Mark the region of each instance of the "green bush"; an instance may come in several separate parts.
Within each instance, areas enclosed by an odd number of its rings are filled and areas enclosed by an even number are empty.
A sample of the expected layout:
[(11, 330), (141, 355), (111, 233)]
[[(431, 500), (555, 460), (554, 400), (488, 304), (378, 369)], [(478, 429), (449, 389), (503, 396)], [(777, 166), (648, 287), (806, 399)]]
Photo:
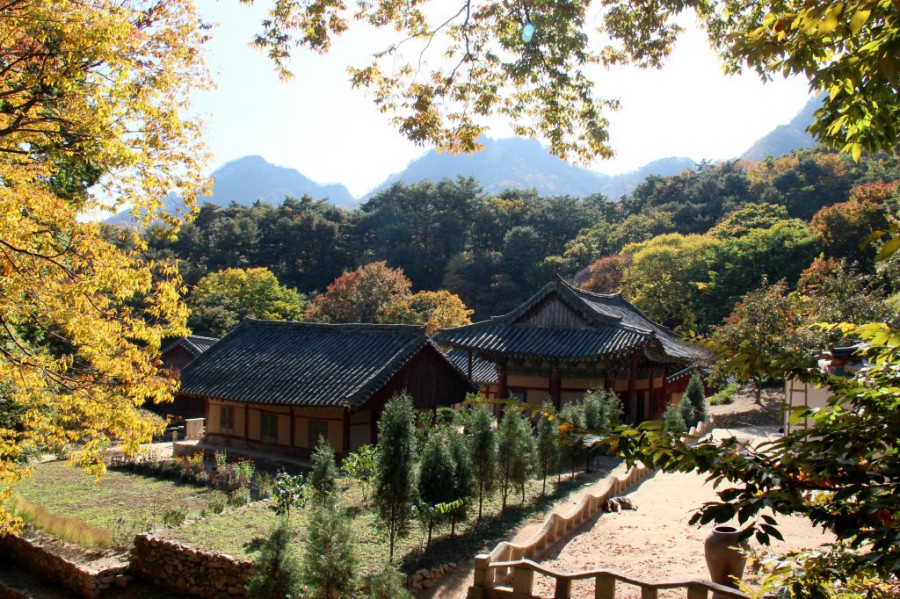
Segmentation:
[(670, 406), (663, 415), (663, 424), (664, 430), (674, 434), (682, 434), (688, 430), (680, 408), (675, 406)]
[(187, 518), (187, 512), (182, 508), (176, 507), (168, 510), (164, 513), (162, 520), (164, 525), (169, 527), (183, 524)]
[(267, 473), (258, 473), (257, 477), (258, 489), (258, 499), (263, 500), (272, 497), (273, 492), (272, 483), (272, 477)]
[(210, 513), (215, 514), (219, 514), (223, 512), (227, 504), (227, 498), (222, 494), (218, 492), (215, 492), (209, 499), (206, 510)]
[(386, 563), (382, 570), (375, 574), (370, 581), (370, 586), (369, 599), (413, 599), (413, 595), (405, 586), (405, 576), (393, 566)]
[(726, 387), (712, 396), (709, 400), (710, 405), (728, 405), (734, 402), (733, 396), (737, 389), (739, 388), (737, 384), (731, 384)]
[(354, 535), (351, 522), (340, 503), (329, 501), (322, 505), (316, 505), (308, 516), (300, 566), (300, 574), (301, 580), (313, 597), (328, 599), (350, 596), (356, 588), (357, 561), (354, 549)]
[(245, 487), (240, 487), (232, 492), (227, 503), (233, 507), (240, 507), (249, 504), (251, 501), (250, 490)]
[(320, 437), (312, 457), (312, 469), (308, 476), (307, 482), (315, 491), (319, 503), (325, 503), (328, 496), (333, 494), (336, 488), (339, 472), (335, 460), (335, 453), (329, 441), (324, 437)]

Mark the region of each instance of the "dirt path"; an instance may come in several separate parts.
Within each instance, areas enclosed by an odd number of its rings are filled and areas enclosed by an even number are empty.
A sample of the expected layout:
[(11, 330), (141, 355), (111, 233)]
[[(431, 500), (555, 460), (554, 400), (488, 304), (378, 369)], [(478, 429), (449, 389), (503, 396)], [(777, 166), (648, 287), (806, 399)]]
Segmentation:
[[(698, 527), (687, 525), (693, 511), (705, 502), (715, 500), (714, 489), (700, 475), (679, 473), (669, 474), (658, 473), (628, 495), (637, 506), (637, 510), (602, 515), (590, 529), (579, 532), (566, 544), (548, 553), (541, 563), (565, 571), (605, 568), (612, 568), (644, 578), (656, 579), (679, 578), (709, 578), (703, 553), (703, 542), (712, 526)], [(789, 549), (812, 548), (832, 540), (831, 536), (812, 526), (805, 518), (778, 517), (779, 527), (787, 542), (775, 541), (771, 549), (777, 552)], [(536, 575), (535, 580), (535, 594), (544, 597), (553, 597), (552, 580)], [(572, 598), (593, 597), (592, 582), (581, 582), (574, 585)], [(772, 433), (756, 428), (730, 431), (740, 438), (759, 441), (762, 433)], [(622, 586), (621, 597), (639, 597), (641, 592), (635, 587)], [(683, 590), (671, 595), (660, 593), (661, 597), (683, 597)]]

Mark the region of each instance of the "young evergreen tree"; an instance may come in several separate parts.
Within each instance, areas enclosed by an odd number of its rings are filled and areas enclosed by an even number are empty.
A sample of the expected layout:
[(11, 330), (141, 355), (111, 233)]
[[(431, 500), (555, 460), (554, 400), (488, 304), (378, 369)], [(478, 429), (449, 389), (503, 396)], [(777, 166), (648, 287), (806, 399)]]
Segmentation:
[(306, 537), (303, 544), (301, 562), (301, 578), (311, 596), (321, 599), (336, 599), (352, 596), (356, 586), (357, 570), (357, 561), (354, 549), (354, 537), (351, 522), (340, 502), (328, 500), (324, 504), (315, 506), (309, 515), (306, 524)]
[(312, 469), (308, 477), (307, 482), (314, 490), (317, 502), (323, 504), (328, 501), (328, 497), (334, 494), (336, 490), (339, 471), (335, 461), (335, 453), (330, 443), (324, 436), (320, 436), (317, 446), (312, 456)]
[[(443, 431), (439, 429), (432, 429), (421, 453), (418, 483), (418, 492), (420, 500), (428, 506), (449, 503), (455, 500), (454, 478), (456, 466)], [(430, 546), (433, 530), (437, 520), (442, 516), (433, 508), (429, 513), (427, 524), (427, 540), (426, 547)]]
[(493, 416), (483, 405), (473, 409), (469, 422), (469, 444), (478, 501), (478, 514), (477, 523), (481, 521), (483, 510), (483, 500), (495, 489), (497, 464), (497, 448)]
[(520, 417), (522, 429), (521, 442), (518, 454), (519, 456), (514, 465), (512, 473), (512, 479), (518, 487), (520, 491), (521, 503), (525, 502), (526, 485), (529, 480), (534, 477), (537, 465), (537, 452), (536, 441), (530, 423), (524, 416)]
[(699, 373), (694, 373), (691, 378), (687, 386), (684, 397), (682, 401), (686, 401), (690, 407), (691, 413), (691, 418), (685, 421), (688, 428), (692, 427), (701, 422), (706, 420), (707, 416), (706, 401), (702, 379)]
[(384, 567), (372, 577), (370, 584), (369, 599), (414, 599), (413, 595), (405, 586), (406, 580), (406, 576), (390, 564), (384, 564)]
[(622, 401), (613, 390), (609, 389), (595, 390), (593, 393), (599, 400), (601, 404), (601, 409), (605, 426), (611, 429), (620, 424), (624, 413), (624, 407)]
[[(683, 434), (687, 429), (687, 427), (680, 407), (670, 406), (663, 415), (663, 424), (664, 430), (674, 434)], [(684, 401), (679, 405), (684, 405)]]
[(545, 403), (542, 407), (542, 412), (536, 426), (536, 448), (538, 459), (538, 469), (542, 479), (542, 494), (546, 493), (546, 482), (549, 473), (559, 466), (560, 455), (556, 437), (557, 430), (550, 418), (555, 414), (550, 403)]
[(262, 546), (259, 554), (254, 561), (257, 571), (248, 581), (247, 594), (248, 599), (282, 599), (287, 596), (294, 596), (298, 589), (301, 577), (299, 563), (292, 553), (291, 546), (294, 536), (287, 517), (281, 517)]
[(455, 468), (453, 476), (454, 490), (454, 501), (462, 500), (462, 504), (451, 512), (451, 536), (455, 534), (456, 521), (466, 517), (469, 500), (475, 495), (472, 463), (465, 437), (452, 427), (449, 431), (449, 450), (453, 459)]
[(509, 495), (514, 488), (521, 487), (524, 501), (524, 485), (533, 470), (534, 458), (534, 445), (529, 425), (519, 413), (507, 412), (503, 417), (497, 432), (498, 476), (503, 510), (505, 510)]
[(583, 411), (584, 425), (586, 429), (593, 432), (598, 431), (606, 427), (601, 399), (599, 392), (591, 390), (585, 393), (583, 401)]
[(560, 453), (563, 457), (566, 466), (571, 470), (571, 473), (574, 477), (576, 465), (580, 463), (584, 452), (584, 447), (582, 440), (584, 425), (584, 419), (583, 404), (573, 402), (565, 405), (559, 414), (562, 425), (566, 427), (565, 432), (559, 436)]
[(386, 405), (379, 423), (378, 454), (379, 452), (378, 476), (374, 496), (381, 520), (388, 529), (389, 543), (389, 561), (392, 562), (396, 539), (407, 532), (410, 519), (410, 507), (415, 494), (414, 456), (416, 447), (415, 414), (411, 397), (405, 394), (394, 397)]

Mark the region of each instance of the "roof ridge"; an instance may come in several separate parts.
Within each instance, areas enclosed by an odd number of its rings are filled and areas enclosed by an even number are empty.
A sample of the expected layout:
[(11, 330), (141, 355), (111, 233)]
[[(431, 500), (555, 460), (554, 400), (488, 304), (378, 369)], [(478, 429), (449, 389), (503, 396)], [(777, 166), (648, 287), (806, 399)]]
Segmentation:
[(425, 327), (421, 325), (396, 323), (326, 323), (303, 321), (273, 320), (245, 317), (238, 327), (246, 325), (253, 327), (290, 328), (305, 329), (335, 330), (386, 333), (402, 333), (411, 336), (420, 334), (425, 335)]

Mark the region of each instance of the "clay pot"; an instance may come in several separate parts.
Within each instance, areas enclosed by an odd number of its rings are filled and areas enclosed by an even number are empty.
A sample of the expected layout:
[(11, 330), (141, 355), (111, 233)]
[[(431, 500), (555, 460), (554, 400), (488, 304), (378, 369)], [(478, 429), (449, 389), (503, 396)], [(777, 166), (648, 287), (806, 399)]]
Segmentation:
[[(737, 583), (741, 580), (746, 562), (745, 552), (748, 548), (746, 541), (738, 541), (739, 532), (736, 527), (721, 525), (715, 527), (705, 540), (705, 555), (712, 582), (737, 589)], [(714, 593), (712, 599), (725, 599)]]

